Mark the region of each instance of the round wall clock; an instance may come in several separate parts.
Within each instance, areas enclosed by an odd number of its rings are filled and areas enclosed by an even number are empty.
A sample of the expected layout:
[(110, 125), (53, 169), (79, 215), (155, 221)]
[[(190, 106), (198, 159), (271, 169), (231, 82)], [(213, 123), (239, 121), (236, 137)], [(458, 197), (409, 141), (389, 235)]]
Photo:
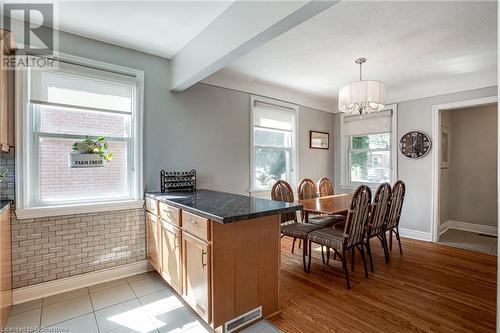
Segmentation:
[(400, 152), (407, 157), (414, 159), (424, 157), (430, 151), (431, 147), (431, 139), (427, 134), (420, 131), (411, 131), (402, 136), (400, 143)]

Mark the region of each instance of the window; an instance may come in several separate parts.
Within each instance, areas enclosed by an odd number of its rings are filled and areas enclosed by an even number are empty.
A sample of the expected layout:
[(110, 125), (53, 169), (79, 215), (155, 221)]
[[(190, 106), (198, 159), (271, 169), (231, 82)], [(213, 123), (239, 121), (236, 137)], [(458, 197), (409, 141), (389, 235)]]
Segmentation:
[(277, 180), (285, 180), (294, 186), (296, 182), (295, 180), (296, 170), (296, 120), (297, 110), (296, 106), (272, 100), (252, 97), (252, 113), (251, 140), (252, 144), (251, 151), (251, 175), (250, 177), (251, 191), (269, 190)]
[(341, 175), (342, 181), (341, 186), (345, 188), (354, 188), (361, 184), (367, 184), (374, 187), (383, 182), (393, 182), (396, 178), (396, 139), (393, 131), (396, 127), (397, 122), (396, 115), (396, 108), (394, 105), (391, 109), (361, 117), (357, 115), (341, 115), (341, 148), (342, 154)]
[[(18, 115), (21, 120), (18, 126), (23, 144), (23, 149), (18, 149), (19, 173), (17, 214), (24, 218), (51, 215), (129, 208), (140, 206), (142, 197), (141, 142), (141, 97), (143, 72), (78, 59), (78, 63), (63, 60), (59, 61), (57, 69), (32, 69), (18, 73), (23, 89), (20, 93), (23, 102), (18, 109)], [(72, 151), (72, 144), (88, 137), (94, 139), (103, 135), (107, 140), (109, 149), (114, 158), (103, 167), (87, 168), (70, 168), (67, 155)]]

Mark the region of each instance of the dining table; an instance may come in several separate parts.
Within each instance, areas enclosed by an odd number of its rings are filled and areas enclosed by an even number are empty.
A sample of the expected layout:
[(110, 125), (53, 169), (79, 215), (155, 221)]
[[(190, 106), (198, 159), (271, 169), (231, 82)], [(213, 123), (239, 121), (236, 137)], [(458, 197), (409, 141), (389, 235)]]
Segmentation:
[(338, 195), (333, 195), (313, 198), (309, 199), (298, 200), (298, 203), (304, 207), (302, 209), (304, 213), (304, 222), (308, 224), (308, 218), (310, 213), (317, 214), (326, 214), (330, 215), (337, 214), (346, 214), (349, 209), (353, 195), (351, 194), (336, 194)]

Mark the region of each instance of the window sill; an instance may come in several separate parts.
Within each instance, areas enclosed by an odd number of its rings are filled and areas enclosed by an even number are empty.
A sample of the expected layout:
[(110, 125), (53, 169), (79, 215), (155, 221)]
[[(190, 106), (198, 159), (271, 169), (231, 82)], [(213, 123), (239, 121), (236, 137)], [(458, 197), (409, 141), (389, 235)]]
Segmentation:
[(269, 192), (269, 194), (272, 189), (272, 187), (268, 187), (270, 188), (262, 189), (251, 189), (248, 191), (250, 194), (259, 193)]
[(16, 216), (18, 220), (46, 217), (66, 215), (80, 214), (101, 212), (134, 209), (142, 208), (144, 205), (144, 200), (128, 200), (124, 201), (82, 204), (76, 204), (61, 206), (50, 206), (32, 208), (16, 209)]
[(357, 183), (355, 184), (340, 184), (339, 187), (344, 190), (349, 190), (353, 191), (357, 189), (360, 185), (366, 185), (372, 190), (376, 190), (380, 184), (381, 183)]

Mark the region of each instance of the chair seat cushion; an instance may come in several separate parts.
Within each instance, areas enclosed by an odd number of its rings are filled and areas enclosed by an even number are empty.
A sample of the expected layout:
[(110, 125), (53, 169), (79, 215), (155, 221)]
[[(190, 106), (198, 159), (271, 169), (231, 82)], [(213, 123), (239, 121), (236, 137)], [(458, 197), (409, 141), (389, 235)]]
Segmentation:
[(328, 227), (341, 223), (345, 222), (346, 217), (342, 215), (322, 215), (314, 217), (308, 219), (308, 223), (316, 225), (320, 225), (324, 227)]
[(343, 243), (343, 231), (338, 230), (333, 228), (326, 228), (314, 231), (313, 231), (308, 234), (307, 238), (313, 242), (322, 245), (340, 250), (342, 249)]
[(308, 234), (314, 230), (318, 230), (323, 227), (318, 225), (308, 224), (297, 222), (299, 223), (294, 223), (286, 225), (282, 225), (281, 228), (281, 233), (286, 236), (299, 238), (306, 239)]

